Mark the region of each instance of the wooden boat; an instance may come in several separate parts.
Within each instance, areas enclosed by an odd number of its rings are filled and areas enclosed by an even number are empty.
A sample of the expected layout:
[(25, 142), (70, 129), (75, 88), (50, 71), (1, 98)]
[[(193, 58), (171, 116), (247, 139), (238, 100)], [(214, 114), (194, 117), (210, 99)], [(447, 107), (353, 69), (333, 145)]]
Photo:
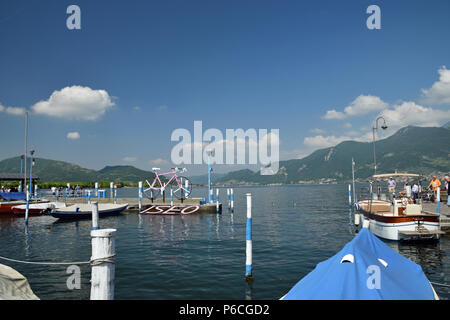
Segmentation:
[[(73, 205), (57, 209), (53, 209), (50, 213), (53, 217), (61, 219), (92, 219), (92, 204), (75, 204)], [(106, 216), (116, 215), (119, 214), (127, 208), (129, 204), (108, 204), (98, 203), (98, 210), (99, 218)]]
[[(371, 192), (370, 198), (357, 202), (356, 207), (362, 219), (362, 227), (368, 227), (371, 232), (382, 238), (390, 240), (434, 240), (439, 239), (440, 235), (445, 234), (440, 228), (440, 218), (438, 214), (423, 211), (420, 199), (416, 203), (409, 197), (405, 194), (396, 194), (390, 198), (380, 194), (379, 189), (376, 194)], [(372, 176), (376, 179), (380, 179), (390, 177), (420, 177), (415, 174), (395, 173)]]
[[(43, 203), (33, 203), (29, 204), (29, 215), (41, 215), (49, 213), (51, 210), (66, 207), (66, 204), (61, 202), (47, 202)], [(14, 215), (24, 215), (26, 211), (26, 204), (16, 206), (12, 207), (12, 212), (13, 210)]]

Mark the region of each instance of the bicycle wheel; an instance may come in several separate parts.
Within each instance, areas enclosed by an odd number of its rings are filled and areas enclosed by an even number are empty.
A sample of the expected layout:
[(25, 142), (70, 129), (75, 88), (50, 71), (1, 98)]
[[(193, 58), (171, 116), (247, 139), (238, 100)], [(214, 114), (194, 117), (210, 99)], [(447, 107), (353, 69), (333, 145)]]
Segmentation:
[(170, 182), (169, 186), (173, 191), (174, 196), (178, 199), (184, 199), (188, 198), (192, 191), (192, 184), (189, 179), (183, 176), (177, 176), (178, 180), (174, 179)]
[(160, 185), (159, 181), (156, 181), (152, 187), (152, 183), (147, 180), (145, 180), (143, 187), (143, 196), (144, 196), (150, 199), (155, 199), (159, 198), (162, 194), (161, 189), (162, 186)]

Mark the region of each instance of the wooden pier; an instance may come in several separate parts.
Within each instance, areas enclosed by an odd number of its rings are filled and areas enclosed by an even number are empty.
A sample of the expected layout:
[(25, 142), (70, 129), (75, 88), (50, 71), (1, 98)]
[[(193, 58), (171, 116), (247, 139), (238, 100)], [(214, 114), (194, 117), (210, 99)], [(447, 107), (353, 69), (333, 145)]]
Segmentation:
[[(217, 203), (212, 203), (200, 204), (202, 198), (189, 198), (182, 201), (178, 199), (173, 199), (173, 206), (181, 207), (186, 206), (200, 206), (198, 213), (222, 213), (222, 205), (223, 204), (219, 203), (219, 212), (217, 212)], [(127, 211), (136, 212), (136, 214), (139, 210), (139, 201), (138, 197), (134, 198), (117, 198), (116, 204), (128, 204)], [(149, 198), (142, 198), (142, 210), (145, 210), (153, 205), (158, 206), (171, 206), (170, 198), (166, 198), (164, 202), (162, 198), (157, 199), (152, 202)], [(87, 203), (88, 199), (86, 198), (76, 197), (78, 198), (59, 198), (59, 202), (64, 202), (69, 205), (80, 203)], [(115, 199), (108, 198), (104, 198), (90, 197), (91, 202), (106, 203), (113, 203)], [(45, 198), (51, 201), (56, 201), (55, 197), (51, 197), (46, 196)]]
[[(441, 202), (440, 205), (440, 221), (441, 229), (444, 230), (450, 230), (450, 207), (445, 203)], [(437, 211), (437, 207), (436, 203), (427, 202), (423, 202), (423, 211), (427, 213), (436, 213)]]

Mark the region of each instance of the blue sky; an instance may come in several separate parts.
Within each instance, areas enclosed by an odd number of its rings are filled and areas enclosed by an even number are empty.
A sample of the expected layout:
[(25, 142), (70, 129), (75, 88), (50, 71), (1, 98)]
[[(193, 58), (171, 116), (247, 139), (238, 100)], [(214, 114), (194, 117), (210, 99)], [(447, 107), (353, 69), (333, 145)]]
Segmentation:
[[(450, 120), (450, 74), (444, 66), (450, 69), (450, 1), (93, 1), (8, 1), (0, 2), (0, 126), (3, 137), (0, 160), (23, 153), (24, 108), (30, 111), (30, 146), (36, 149), (36, 156), (72, 162), (88, 168), (99, 169), (107, 165), (129, 164), (147, 170), (156, 165), (170, 168), (171, 134), (175, 128), (193, 129), (193, 120), (202, 120), (204, 129), (249, 128), (280, 129), (280, 159), (300, 158), (315, 150), (349, 139), (367, 141), (373, 121), (378, 115), (384, 115), (390, 127), (385, 136), (405, 125), (440, 125)], [(81, 103), (71, 114), (58, 114), (53, 108), (60, 108), (65, 96), (56, 104), (48, 103), (37, 112), (36, 103), (48, 101), (54, 92), (69, 92), (76, 85), (97, 93), (102, 89), (108, 97), (100, 101), (96, 119), (88, 119)], [(66, 28), (67, 6), (77, 4), (81, 10), (81, 31)], [(369, 30), (366, 25), (367, 7), (374, 4), (381, 8), (381, 30)], [(200, 166), (191, 170), (196, 174), (207, 172)], [(237, 166), (223, 166), (219, 171), (235, 170)], [(67, 137), (69, 132), (77, 132), (74, 140)]]

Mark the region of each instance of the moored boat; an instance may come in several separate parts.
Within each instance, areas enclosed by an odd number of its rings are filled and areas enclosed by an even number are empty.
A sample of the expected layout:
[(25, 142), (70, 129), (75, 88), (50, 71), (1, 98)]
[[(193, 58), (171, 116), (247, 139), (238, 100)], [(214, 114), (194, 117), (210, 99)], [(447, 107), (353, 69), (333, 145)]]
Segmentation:
[[(29, 215), (41, 215), (49, 213), (51, 210), (66, 207), (66, 204), (62, 202), (47, 202), (43, 203), (35, 203), (29, 204), (29, 206), (28, 211)], [(24, 215), (26, 211), (26, 204), (22, 204), (22, 205), (13, 206), (12, 209), (14, 215)]]
[[(92, 218), (92, 204), (75, 204), (70, 206), (69, 206), (52, 210), (50, 213), (53, 217), (61, 219), (88, 219)], [(99, 218), (106, 216), (117, 215), (124, 211), (128, 206), (128, 204), (108, 204), (98, 203), (98, 210)]]
[[(367, 226), (371, 232), (382, 238), (390, 240), (436, 240), (444, 233), (440, 228), (440, 215), (424, 211), (420, 199), (414, 200), (408, 192), (393, 193), (388, 196), (381, 194), (381, 187), (376, 188), (377, 192), (373, 194), (371, 185), (371, 191), (368, 198), (360, 201), (356, 203), (356, 208), (361, 216), (363, 225)], [(389, 177), (419, 178), (418, 174), (394, 173), (390, 174), (373, 175), (373, 178), (381, 180)]]
[[(21, 192), (8, 192), (4, 193), (0, 193), (0, 215), (14, 215), (13, 208), (14, 207), (22, 205), (26, 205), (26, 197), (25, 193)], [(33, 204), (48, 203), (49, 201), (45, 199), (29, 199), (29, 205)]]

